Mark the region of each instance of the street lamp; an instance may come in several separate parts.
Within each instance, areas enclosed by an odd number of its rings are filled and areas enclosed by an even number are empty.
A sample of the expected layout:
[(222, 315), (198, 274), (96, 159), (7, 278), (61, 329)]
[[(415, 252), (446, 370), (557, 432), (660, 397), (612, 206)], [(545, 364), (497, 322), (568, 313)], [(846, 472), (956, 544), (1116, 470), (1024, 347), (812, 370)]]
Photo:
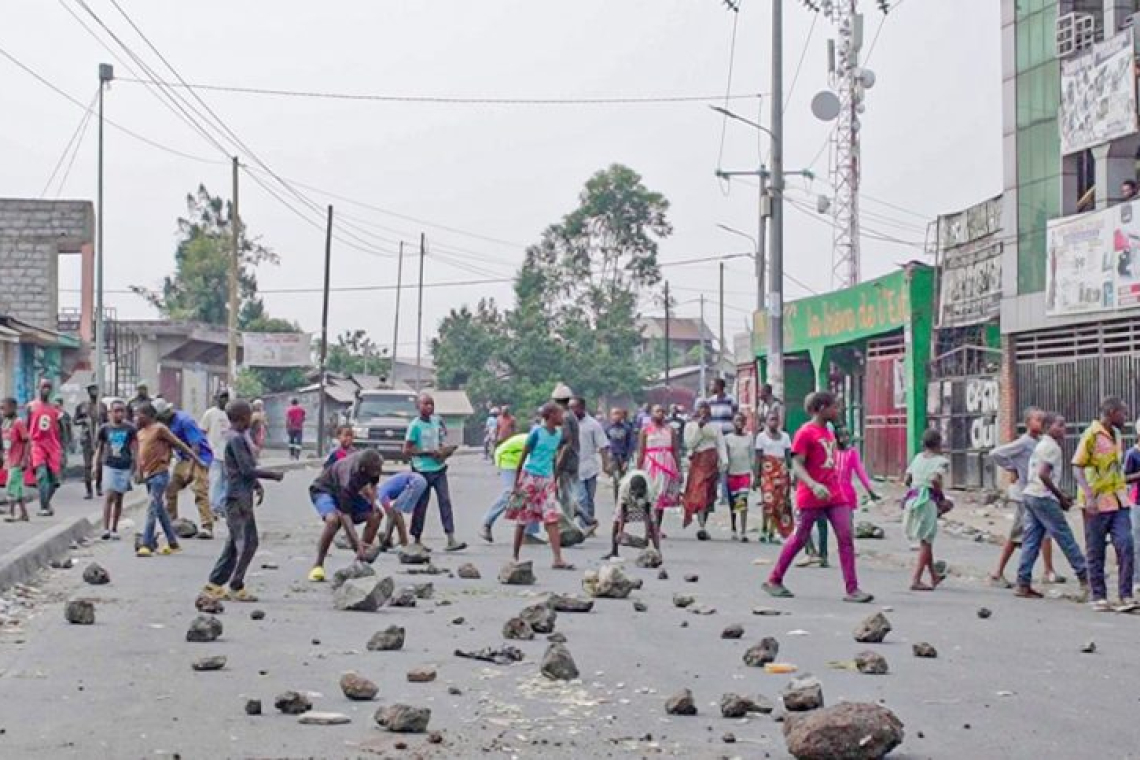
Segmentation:
[(758, 236), (755, 238), (742, 231), (723, 224), (717, 224), (718, 228), (726, 232), (740, 236), (748, 240), (753, 244), (756, 282), (757, 286), (756, 303), (756, 311), (763, 311), (765, 302), (765, 263), (766, 253), (765, 249), (766, 237), (766, 185), (765, 174), (761, 174), (760, 187), (760, 209), (758, 225)]
[[(104, 310), (104, 194), (103, 186), (104, 174), (104, 92), (109, 86), (114, 77), (112, 64), (99, 64), (98, 73), (99, 82), (98, 101), (98, 144), (96, 246), (95, 351), (96, 356), (94, 364), (95, 382), (100, 388), (100, 392), (106, 391), (105, 365), (105, 352), (106, 348)], [(116, 384), (115, 393), (119, 392)]]

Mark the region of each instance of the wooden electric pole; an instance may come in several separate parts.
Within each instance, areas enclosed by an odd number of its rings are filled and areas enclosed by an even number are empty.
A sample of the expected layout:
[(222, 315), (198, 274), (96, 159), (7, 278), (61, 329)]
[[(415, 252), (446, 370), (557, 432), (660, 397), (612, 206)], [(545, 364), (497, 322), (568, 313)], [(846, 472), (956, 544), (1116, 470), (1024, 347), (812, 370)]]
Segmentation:
[(420, 241), (419, 264), (417, 317), (416, 346), (416, 366), (415, 373), (417, 394), (422, 388), (421, 372), (422, 348), (423, 295), (424, 266), (426, 247), (426, 234), (421, 233)]
[(391, 387), (395, 389), (396, 367), (398, 352), (400, 310), (402, 286), (402, 269), (404, 254), (404, 242), (400, 240), (399, 247), (397, 285), (395, 299), (394, 332), (391, 354), (391, 366), (389, 374), (389, 382)]
[(238, 359), (238, 288), (240, 264), (239, 177), (239, 159), (236, 155), (232, 159), (232, 180), (231, 223), (232, 246), (228, 287), (228, 329), (227, 388), (232, 392), (236, 379)]
[(325, 249), (325, 267), (324, 274), (322, 319), (319, 368), (320, 375), (319, 384), (319, 395), (317, 428), (317, 446), (318, 458), (323, 459), (324, 455), (325, 435), (326, 393), (327, 377), (328, 319), (330, 287), (331, 255), (331, 248), (333, 224), (333, 207), (330, 203), (328, 210)]

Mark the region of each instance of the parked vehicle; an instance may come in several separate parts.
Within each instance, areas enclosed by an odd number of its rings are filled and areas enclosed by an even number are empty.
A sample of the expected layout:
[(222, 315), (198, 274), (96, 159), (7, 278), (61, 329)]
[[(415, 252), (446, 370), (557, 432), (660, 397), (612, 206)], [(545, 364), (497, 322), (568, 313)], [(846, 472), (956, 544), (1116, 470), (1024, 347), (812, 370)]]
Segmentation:
[(370, 448), (379, 451), (386, 461), (408, 462), (408, 458), (403, 454), (403, 445), (408, 425), (417, 414), (417, 398), (415, 392), (386, 389), (360, 391), (350, 410), (347, 423), (353, 428), (356, 449)]

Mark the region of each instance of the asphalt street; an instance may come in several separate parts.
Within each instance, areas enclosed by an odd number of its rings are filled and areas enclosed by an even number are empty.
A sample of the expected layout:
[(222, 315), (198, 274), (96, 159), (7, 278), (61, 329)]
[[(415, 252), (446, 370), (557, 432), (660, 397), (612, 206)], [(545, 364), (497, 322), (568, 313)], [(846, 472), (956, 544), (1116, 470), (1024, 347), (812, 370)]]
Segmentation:
[[(1017, 758), (1140, 757), (1135, 718), (1140, 690), (1140, 660), (1135, 656), (1140, 617), (1098, 613), (1066, 600), (1022, 601), (980, 582), (997, 549), (946, 535), (935, 546), (955, 574), (934, 594), (908, 591), (911, 555), (895, 521), (876, 519), (887, 528), (886, 540), (859, 542), (861, 586), (877, 596), (871, 605), (844, 604), (839, 569), (793, 569), (786, 580), (796, 599), (772, 601), (759, 590), (778, 549), (728, 541), (723, 512), (714, 519), (714, 541), (702, 544), (670, 517), (664, 551), (668, 580), (632, 565), (636, 550), (625, 549), (627, 571), (645, 583), (629, 600), (598, 600), (592, 613), (558, 615), (556, 630), (564, 634), (583, 677), (568, 684), (548, 681), (538, 671), (546, 641), (503, 642), (503, 621), (550, 592), (581, 593), (582, 570), (600, 565), (609, 541), (601, 536), (566, 552), (578, 572), (552, 572), (546, 547), (524, 547), (524, 559), (534, 559), (538, 583), (531, 587), (499, 586), (496, 572), (509, 557), (508, 526), (500, 523), (493, 546), (475, 537), (480, 517), (497, 492), (497, 473), (475, 455), (455, 459), (450, 476), (461, 537), (472, 545), (460, 555), (445, 554), (435, 506), (427, 522), (436, 565), (451, 570), (472, 561), (483, 579), (407, 576), (392, 554), (380, 557), (375, 568), (402, 586), (430, 579), (436, 595), (412, 608), (387, 608), (375, 613), (334, 611), (331, 585), (306, 582), (319, 526), (306, 494), (313, 471), (292, 472), (281, 485), (270, 484), (258, 517), (263, 538), (249, 585), (262, 599), (253, 605), (226, 603), (223, 637), (212, 643), (186, 643), (194, 602), (222, 543), (190, 540), (180, 556), (135, 559), (129, 541), (80, 548), (75, 569), (48, 571), (0, 631), (0, 757), (18, 758), (421, 757), (786, 757), (781, 724), (767, 715), (725, 720), (716, 705), (726, 691), (777, 699), (789, 678), (744, 665), (742, 652), (765, 635), (780, 640), (780, 660), (821, 678), (827, 705), (844, 700), (882, 702), (906, 724), (906, 738), (894, 758)], [(378, 706), (398, 702), (432, 708), (430, 728), (442, 733), (442, 744), (430, 744), (426, 736), (389, 734), (372, 720)], [(303, 725), (273, 709), (274, 696), (289, 689), (310, 693), (315, 710), (345, 713), (352, 722), (335, 726)], [(513, 643), (526, 653), (522, 663), (502, 667), (455, 657), (452, 651)], [(884, 608), (894, 628), (882, 645), (857, 644), (851, 632), (863, 617)], [(380, 686), (375, 702), (350, 702), (340, 693), (339, 677), (353, 669)], [(889, 660), (891, 674), (876, 677), (836, 666), (870, 648)], [(368, 638), (392, 624), (407, 628), (407, 644), (398, 652), (367, 652)], [(95, 626), (68, 625), (63, 616), (66, 599), (93, 599), (97, 617)], [(682, 688), (692, 688), (700, 713), (694, 717), (666, 716), (665, 699)], [(110, 571), (110, 585), (89, 587), (79, 576), (92, 559)], [(438, 667), (434, 683), (409, 683), (405, 673), (421, 664)], [(224, 670), (195, 672), (190, 663), (208, 655), (226, 655)], [(672, 595), (692, 594), (708, 616), (673, 607)], [(916, 659), (910, 645), (923, 640), (938, 648), (938, 659)], [(741, 641), (721, 640), (721, 630), (736, 622), (746, 629)], [(261, 699), (264, 715), (246, 716), (246, 699)], [(351, 560), (342, 550), (330, 557), (329, 573)], [(603, 520), (612, 513), (606, 487), (599, 488)], [(757, 606), (778, 608), (782, 616), (754, 616)], [(634, 611), (632, 598), (649, 605), (645, 613)], [(987, 620), (975, 614), (982, 605), (994, 612)], [(252, 609), (265, 610), (264, 620), (251, 620)], [(1092, 640), (1097, 653), (1080, 652)]]

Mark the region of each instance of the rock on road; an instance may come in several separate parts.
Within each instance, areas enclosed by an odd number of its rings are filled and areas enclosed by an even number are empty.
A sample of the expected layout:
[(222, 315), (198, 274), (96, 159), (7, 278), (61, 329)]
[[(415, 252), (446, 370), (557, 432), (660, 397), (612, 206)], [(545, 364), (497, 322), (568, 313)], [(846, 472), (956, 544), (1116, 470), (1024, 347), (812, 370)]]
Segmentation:
[[(124, 757), (642, 757), (787, 757), (781, 722), (760, 712), (733, 719), (721, 717), (720, 700), (727, 692), (777, 701), (791, 678), (745, 665), (741, 655), (765, 636), (779, 640), (778, 660), (820, 678), (827, 706), (846, 700), (883, 703), (905, 723), (906, 739), (893, 758), (1033, 758), (1084, 756), (1092, 740), (1103, 757), (1135, 757), (1135, 714), (1140, 678), (1135, 646), (1140, 617), (1092, 613), (1078, 604), (1052, 600), (1029, 602), (958, 576), (932, 595), (908, 592), (910, 555), (896, 525), (887, 525), (887, 540), (860, 543), (861, 584), (878, 597), (872, 605), (842, 604), (839, 570), (793, 569), (786, 580), (796, 599), (772, 601), (758, 588), (777, 554), (774, 547), (728, 543), (723, 511), (713, 518), (714, 542), (699, 543), (670, 517), (663, 555), (670, 579), (633, 565), (637, 550), (624, 549), (625, 572), (645, 583), (626, 600), (598, 599), (591, 613), (558, 613), (555, 626), (581, 673), (578, 681), (552, 681), (539, 673), (548, 638), (507, 642), (502, 637), (503, 623), (552, 592), (580, 596), (583, 571), (598, 567), (609, 540), (604, 534), (566, 552), (577, 572), (553, 572), (546, 547), (523, 547), (538, 579), (534, 586), (500, 586), (496, 575), (509, 556), (509, 524), (499, 523), (494, 546), (475, 537), (480, 517), (497, 492), (497, 474), (477, 456), (462, 456), (450, 468), (460, 537), (472, 545), (458, 556), (445, 554), (435, 505), (429, 513), (427, 538), (436, 566), (453, 570), (470, 561), (482, 578), (409, 576), (391, 552), (374, 563), (379, 577), (393, 576), (398, 591), (424, 581), (434, 582), (434, 594), (413, 606), (372, 612), (334, 611), (331, 585), (306, 582), (319, 525), (306, 496), (312, 471), (290, 474), (282, 484), (267, 484), (267, 502), (257, 511), (262, 542), (248, 581), (258, 604), (225, 603), (222, 637), (208, 644), (185, 641), (196, 598), (222, 543), (188, 540), (180, 556), (135, 559), (129, 541), (80, 549), (74, 569), (46, 571), (32, 607), (0, 629), (0, 756), (48, 758)], [(391, 734), (373, 721), (378, 708), (399, 704), (430, 709), (429, 734)], [(997, 550), (946, 536), (935, 545), (939, 557), (978, 575)], [(292, 689), (309, 698), (315, 712), (341, 715), (307, 726), (273, 708), (275, 697)], [(868, 614), (885, 609), (893, 629), (882, 644), (858, 644), (851, 633)], [(453, 652), (507, 645), (520, 648), (526, 659), (511, 666), (458, 658)], [(890, 661), (889, 675), (872, 676), (832, 666), (870, 648)], [(352, 701), (342, 693), (340, 678), (351, 670), (377, 685), (374, 701)], [(393, 625), (406, 629), (406, 644), (399, 651), (368, 651), (371, 636)], [(94, 600), (95, 625), (69, 625), (62, 612), (67, 599)], [(666, 715), (665, 700), (684, 689), (692, 690), (697, 716)], [(91, 560), (108, 568), (111, 584), (88, 586), (80, 575)], [(227, 658), (219, 670), (196, 671), (191, 664), (213, 655)], [(674, 593), (693, 595), (700, 614), (672, 605)], [(938, 659), (916, 658), (911, 650), (918, 641), (937, 647)], [(606, 535), (612, 506), (604, 486), (598, 498)], [(423, 668), (436, 670), (434, 681), (409, 682), (408, 673)], [(334, 549), (328, 573), (351, 563), (348, 553)], [(741, 639), (721, 639), (721, 632), (732, 623), (744, 627)], [(752, 615), (758, 605), (782, 610), (783, 616)], [(263, 715), (246, 715), (248, 700), (261, 700)], [(981, 605), (994, 611), (988, 620), (974, 614)], [(1097, 642), (1095, 654), (1080, 653), (1089, 640)]]

